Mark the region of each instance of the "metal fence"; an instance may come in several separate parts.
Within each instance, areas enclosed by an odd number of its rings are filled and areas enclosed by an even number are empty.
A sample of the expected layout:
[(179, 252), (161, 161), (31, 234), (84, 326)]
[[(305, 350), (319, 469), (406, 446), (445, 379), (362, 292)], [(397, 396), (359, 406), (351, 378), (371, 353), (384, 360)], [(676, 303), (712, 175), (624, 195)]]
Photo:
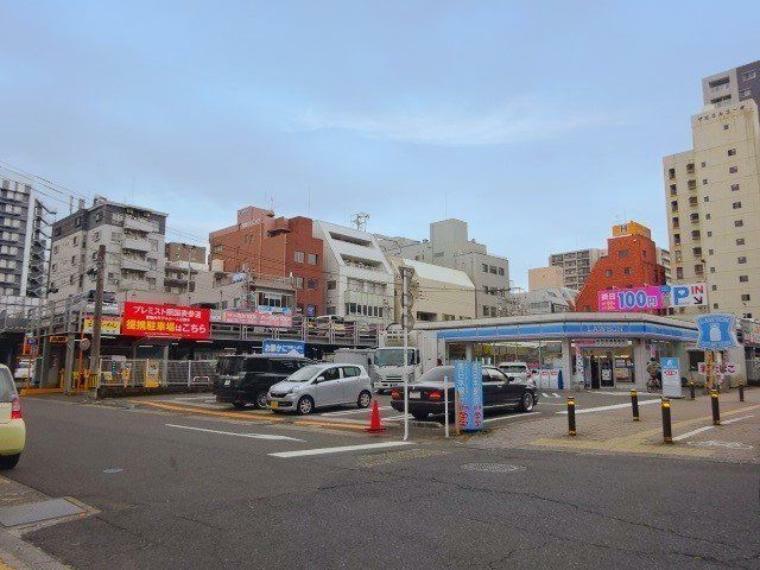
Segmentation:
[(100, 364), (98, 379), (98, 386), (109, 388), (157, 388), (180, 387), (192, 388), (199, 387), (209, 387), (213, 385), (216, 367), (216, 360), (171, 360), (165, 361), (158, 359), (124, 359), (102, 358)]

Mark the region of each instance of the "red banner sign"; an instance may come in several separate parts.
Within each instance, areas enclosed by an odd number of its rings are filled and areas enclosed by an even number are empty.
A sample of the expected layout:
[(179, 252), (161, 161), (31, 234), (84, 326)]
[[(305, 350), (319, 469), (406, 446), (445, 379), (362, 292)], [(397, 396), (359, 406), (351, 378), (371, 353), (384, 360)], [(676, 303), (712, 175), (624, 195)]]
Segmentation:
[(234, 311), (224, 310), (222, 317), (223, 322), (247, 325), (252, 326), (277, 327), (283, 327), (288, 328), (292, 326), (292, 317), (287, 315), (256, 311)]
[(208, 339), (210, 334), (210, 309), (197, 308), (185, 306), (165, 305), (135, 302), (125, 302), (122, 318), (121, 334), (131, 336), (166, 337), (194, 339)]

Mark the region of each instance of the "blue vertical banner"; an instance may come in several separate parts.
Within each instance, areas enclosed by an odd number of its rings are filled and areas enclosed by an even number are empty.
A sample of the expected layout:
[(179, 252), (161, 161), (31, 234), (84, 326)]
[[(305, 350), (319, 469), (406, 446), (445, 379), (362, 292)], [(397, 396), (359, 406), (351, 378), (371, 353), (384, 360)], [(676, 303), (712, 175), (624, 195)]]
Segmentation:
[(462, 431), (477, 431), (483, 428), (483, 401), (482, 368), (481, 363), (461, 360), (454, 363), (454, 378), (458, 404), (457, 424)]

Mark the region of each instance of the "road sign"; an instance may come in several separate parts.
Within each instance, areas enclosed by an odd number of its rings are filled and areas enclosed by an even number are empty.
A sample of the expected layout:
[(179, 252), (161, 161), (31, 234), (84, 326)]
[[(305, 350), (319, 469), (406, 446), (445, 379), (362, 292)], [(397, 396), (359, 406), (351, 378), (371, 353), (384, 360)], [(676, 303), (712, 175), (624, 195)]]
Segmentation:
[(724, 350), (738, 346), (738, 342), (736, 336), (736, 316), (731, 314), (711, 313), (713, 314), (704, 315), (697, 317), (696, 322), (698, 329), (697, 347), (707, 350)]
[(662, 384), (663, 396), (679, 398), (682, 397), (679, 359), (675, 357), (664, 357), (660, 359), (662, 378)]
[(269, 355), (305, 356), (305, 342), (301, 341), (270, 339), (265, 339), (262, 344), (262, 354)]

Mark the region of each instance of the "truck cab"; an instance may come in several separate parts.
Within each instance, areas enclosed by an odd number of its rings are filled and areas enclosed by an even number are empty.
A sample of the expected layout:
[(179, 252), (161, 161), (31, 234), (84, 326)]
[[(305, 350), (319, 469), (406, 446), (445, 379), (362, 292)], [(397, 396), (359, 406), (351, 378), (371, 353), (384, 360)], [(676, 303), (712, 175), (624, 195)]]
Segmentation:
[(403, 384), (405, 371), (410, 384), (422, 375), (422, 369), (419, 350), (415, 347), (407, 347), (406, 365), (405, 363), (403, 347), (393, 346), (391, 347), (382, 347), (375, 350), (373, 360), (374, 370), (377, 376), (374, 387), (379, 392), (392, 389)]

